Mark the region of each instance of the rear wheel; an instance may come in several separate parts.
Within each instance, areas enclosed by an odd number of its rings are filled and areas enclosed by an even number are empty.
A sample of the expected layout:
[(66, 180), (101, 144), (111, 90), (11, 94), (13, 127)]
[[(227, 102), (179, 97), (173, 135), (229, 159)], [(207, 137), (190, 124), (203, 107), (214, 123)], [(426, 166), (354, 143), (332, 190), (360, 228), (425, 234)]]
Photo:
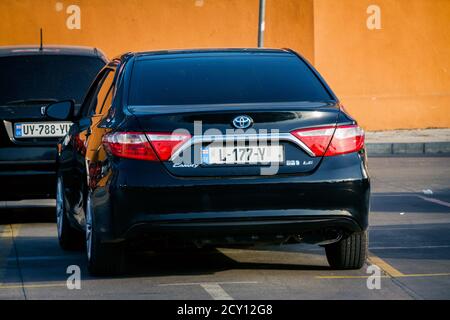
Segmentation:
[(125, 269), (125, 257), (124, 246), (120, 244), (102, 243), (98, 228), (95, 223), (95, 219), (93, 217), (93, 213), (91, 201), (91, 194), (89, 193), (86, 204), (86, 249), (89, 272), (94, 275), (115, 275), (123, 273)]
[(325, 246), (326, 254), (329, 265), (334, 269), (360, 269), (364, 264), (366, 260), (368, 252), (368, 240), (367, 231), (354, 233), (336, 243)]
[(56, 202), (56, 217), (57, 223), (58, 239), (60, 247), (64, 250), (79, 250), (83, 247), (84, 241), (82, 232), (76, 229), (71, 226), (68, 218), (66, 212), (66, 204), (64, 192), (64, 187), (62, 177), (59, 176), (57, 179)]

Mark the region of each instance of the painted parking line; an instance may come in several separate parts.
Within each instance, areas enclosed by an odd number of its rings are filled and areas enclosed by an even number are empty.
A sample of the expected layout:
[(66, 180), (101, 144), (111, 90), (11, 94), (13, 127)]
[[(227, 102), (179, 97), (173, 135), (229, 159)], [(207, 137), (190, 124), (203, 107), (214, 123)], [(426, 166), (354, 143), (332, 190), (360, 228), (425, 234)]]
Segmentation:
[[(2, 287), (5, 280), (5, 275), (7, 268), (7, 258), (11, 255), (17, 258), (18, 256), (17, 250), (15, 242), (15, 238), (19, 233), (21, 226), (20, 224), (14, 225), (9, 224), (5, 225), (0, 235), (0, 240), (1, 244), (0, 251), (0, 288)], [(20, 289), (24, 299), (26, 299), (26, 295), (25, 290), (23, 287), (23, 280), (21, 268), (18, 260), (15, 260), (16, 266), (21, 283), (17, 288)]]
[(412, 194), (405, 193), (402, 193), (398, 194), (372, 194), (371, 197), (403, 197), (401, 198), (408, 197), (416, 197), (422, 199), (422, 200), (437, 204), (450, 208), (450, 203), (448, 202), (433, 198), (422, 196), (424, 195)]
[[(412, 277), (410, 278), (419, 277), (446, 277), (450, 276), (450, 273), (433, 273), (429, 274), (402, 274), (401, 276), (397, 276), (394, 278), (405, 278)], [(357, 276), (343, 275), (341, 276), (317, 276), (314, 278), (319, 279), (366, 279), (370, 277), (372, 275), (362, 276)], [(393, 278), (388, 275), (382, 275), (381, 278)]]
[(35, 289), (44, 288), (63, 287), (67, 287), (67, 284), (65, 283), (63, 284), (59, 283), (55, 284), (51, 283), (53, 284), (31, 284), (25, 285), (27, 284), (21, 285), (22, 284), (14, 285), (0, 285), (0, 290), (9, 289)]
[[(358, 276), (342, 275), (324, 276), (326, 275), (322, 276), (315, 276), (316, 279), (366, 279), (370, 277), (368, 276)], [(389, 276), (385, 275), (379, 277), (383, 278), (390, 278)]]
[(6, 261), (10, 262), (11, 261), (29, 262), (30, 261), (56, 261), (60, 260), (64, 261), (71, 260), (80, 260), (80, 255), (60, 255), (58, 256), (21, 256), (17, 258), (15, 257), (10, 257), (6, 258)]
[(4, 201), (0, 202), (0, 208), (15, 208), (19, 209), (30, 208), (42, 208), (55, 207), (56, 205), (56, 200), (52, 199), (35, 199), (31, 200), (27, 200), (9, 201)]
[(399, 277), (404, 275), (404, 274), (388, 263), (384, 260), (377, 256), (371, 253), (368, 259), (370, 263), (375, 265), (382, 269), (385, 273), (392, 277)]
[(403, 193), (399, 192), (401, 193), (389, 194), (381, 194), (377, 193), (371, 194), (371, 198), (374, 197), (409, 197), (416, 196), (410, 193)]
[(255, 284), (259, 282), (253, 281), (230, 281), (228, 282), (207, 282), (185, 283), (177, 283), (161, 284), (158, 286), (190, 286), (197, 285), (201, 287), (215, 300), (234, 300), (234, 298), (229, 295), (222, 287), (221, 284)]
[(435, 249), (450, 248), (450, 245), (431, 245), (427, 246), (397, 246), (377, 247), (370, 247), (370, 250), (405, 250), (424, 249)]
[(182, 283), (184, 282), (176, 283), (168, 283), (160, 284), (157, 286), (189, 286), (205, 284), (256, 284), (260, 282), (254, 281), (226, 281), (224, 282), (198, 282)]
[[(445, 273), (411, 274), (404, 274), (384, 260), (377, 256), (371, 253), (368, 259), (368, 262), (373, 265), (375, 265), (382, 269), (385, 274), (380, 277), (383, 278), (398, 278), (419, 277), (445, 277), (450, 276), (450, 273)], [(328, 276), (324, 275), (322, 276), (317, 276), (314, 278), (321, 279), (367, 279), (372, 275), (351, 276), (353, 275), (332, 275)]]
[(0, 238), (10, 238), (12, 235), (12, 230), (11, 225), (7, 224), (9, 225), (4, 225), (0, 226)]
[(13, 245), (12, 239), (13, 235), (13, 231), (10, 225), (8, 224), (9, 225), (4, 225), (0, 226), (0, 240), (1, 244), (0, 249), (0, 286), (3, 281), (4, 276), (7, 262), (8, 262), (8, 256), (10, 255), (11, 249)]
[[(241, 282), (237, 281), (235, 282), (209, 282), (187, 283), (179, 283), (161, 284), (158, 286), (187, 286), (198, 285), (202, 287), (209, 294), (215, 299), (220, 300), (232, 300), (233, 298), (228, 294), (225, 291), (219, 284), (254, 284), (259, 283), (254, 281), (249, 281)], [(20, 285), (22, 284), (6, 285), (0, 285), (0, 290), (9, 289), (22, 289), (20, 288), (29, 289), (67, 287), (67, 283), (45, 283), (43, 284), (28, 284)]]
[(214, 300), (234, 300), (219, 284), (209, 283), (204, 283), (200, 285)]
[(450, 203), (448, 202), (447, 202), (433, 198), (425, 197), (426, 196), (417, 195), (417, 197), (423, 200), (433, 203), (437, 204), (450, 208)]

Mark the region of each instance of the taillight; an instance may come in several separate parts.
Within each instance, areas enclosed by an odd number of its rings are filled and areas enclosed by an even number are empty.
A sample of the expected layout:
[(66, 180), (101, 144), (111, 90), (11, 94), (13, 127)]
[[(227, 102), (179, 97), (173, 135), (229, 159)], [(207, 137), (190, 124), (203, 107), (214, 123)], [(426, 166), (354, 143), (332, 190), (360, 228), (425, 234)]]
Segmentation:
[(320, 128), (312, 128), (296, 130), (291, 133), (307, 146), (314, 154), (316, 156), (323, 156), (326, 151), (335, 130), (335, 127), (322, 127)]
[(190, 134), (160, 133), (146, 133), (146, 135), (161, 161), (165, 161), (169, 160), (173, 153), (183, 144), (190, 139)]
[(315, 156), (332, 156), (359, 151), (364, 147), (364, 132), (358, 125), (343, 125), (345, 126), (330, 127), (312, 128), (296, 130), (291, 133), (301, 141), (313, 152)]
[(324, 156), (332, 156), (347, 153), (356, 152), (360, 150), (364, 147), (364, 143), (365, 135), (363, 129), (356, 125), (350, 125), (344, 126), (337, 127), (332, 140)]
[(190, 138), (190, 135), (165, 133), (150, 133), (128, 132), (117, 132), (115, 133), (106, 134), (103, 138), (103, 142), (109, 152), (118, 157), (154, 161), (167, 161), (176, 150), (185, 142)]
[(103, 138), (103, 142), (106, 148), (109, 152), (115, 156), (125, 158), (145, 160), (157, 161), (158, 159), (154, 151), (151, 146), (144, 133), (130, 132), (119, 132), (115, 133), (106, 134)]

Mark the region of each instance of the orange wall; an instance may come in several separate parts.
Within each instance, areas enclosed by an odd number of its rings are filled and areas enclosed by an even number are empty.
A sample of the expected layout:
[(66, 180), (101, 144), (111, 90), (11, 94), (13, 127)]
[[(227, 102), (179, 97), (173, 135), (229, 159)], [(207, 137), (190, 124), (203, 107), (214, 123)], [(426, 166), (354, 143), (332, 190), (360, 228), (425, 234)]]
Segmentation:
[[(39, 43), (39, 28), (43, 26), (45, 43), (95, 46), (100, 48), (110, 57), (129, 51), (175, 48), (210, 47), (244, 47), (256, 45), (258, 13), (258, 0), (206, 0), (202, 1), (186, 0), (71, 0), (64, 1), (45, 0), (0, 0), (0, 45)], [(68, 16), (65, 11), (69, 4), (77, 4), (81, 9), (81, 30), (67, 30), (65, 21)], [(61, 11), (56, 11), (56, 2), (61, 2), (65, 8)]]
[(264, 46), (268, 47), (279, 48), (290, 48), (299, 52), (312, 63), (314, 62), (314, 27), (313, 0), (266, 0), (266, 25)]
[[(371, 130), (405, 128), (450, 127), (450, 0), (315, 0), (314, 5), (315, 37), (315, 65), (342, 101), (349, 112), (358, 119), (365, 128)], [(366, 27), (367, 7), (371, 4), (378, 4), (381, 9), (381, 30), (370, 30)]]
[[(300, 52), (317, 67), (348, 109), (367, 130), (405, 128), (450, 127), (450, 0), (267, 0), (265, 47), (290, 47)], [(258, 0), (0, 0), (0, 45), (38, 44), (40, 27), (44, 28), (44, 43), (95, 46), (100, 48), (110, 57), (128, 51), (174, 48), (213, 47), (252, 47), (257, 44)], [(67, 7), (73, 3), (81, 8), (81, 30), (70, 30), (66, 27)], [(367, 7), (376, 3), (381, 9), (381, 30), (370, 30), (366, 27)]]

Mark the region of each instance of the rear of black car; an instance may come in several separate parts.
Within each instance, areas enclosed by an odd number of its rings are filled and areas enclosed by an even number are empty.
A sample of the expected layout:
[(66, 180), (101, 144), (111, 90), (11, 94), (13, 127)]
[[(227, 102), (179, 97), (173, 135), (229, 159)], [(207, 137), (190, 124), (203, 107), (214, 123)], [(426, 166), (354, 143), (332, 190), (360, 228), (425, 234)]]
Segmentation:
[[(359, 268), (365, 259), (370, 189), (364, 147), (364, 134), (353, 119), (343, 111), (337, 99), (317, 72), (297, 54), (284, 50), (228, 50), (220, 51), (175, 52), (163, 54), (138, 54), (126, 65), (123, 100), (116, 103), (123, 112), (119, 126), (110, 126), (109, 133), (103, 136), (103, 144), (108, 156), (101, 164), (103, 174), (94, 188), (90, 202), (99, 233), (104, 242), (117, 243), (124, 240), (149, 239), (172, 239), (192, 241), (199, 245), (247, 244), (261, 242), (277, 243), (303, 241), (327, 246), (330, 264), (340, 268)], [(106, 122), (115, 122), (110, 117)]]
[(54, 197), (55, 183), (56, 142), (67, 133), (71, 125), (71, 121), (56, 121), (49, 119), (45, 116), (44, 108), (50, 103), (61, 100), (73, 100), (79, 106), (91, 82), (100, 69), (105, 65), (106, 59), (101, 52), (93, 48), (69, 47), (46, 47), (41, 49), (32, 47), (0, 47), (0, 173), (1, 183), (0, 199), (5, 200), (15, 200), (29, 198), (35, 198)]

